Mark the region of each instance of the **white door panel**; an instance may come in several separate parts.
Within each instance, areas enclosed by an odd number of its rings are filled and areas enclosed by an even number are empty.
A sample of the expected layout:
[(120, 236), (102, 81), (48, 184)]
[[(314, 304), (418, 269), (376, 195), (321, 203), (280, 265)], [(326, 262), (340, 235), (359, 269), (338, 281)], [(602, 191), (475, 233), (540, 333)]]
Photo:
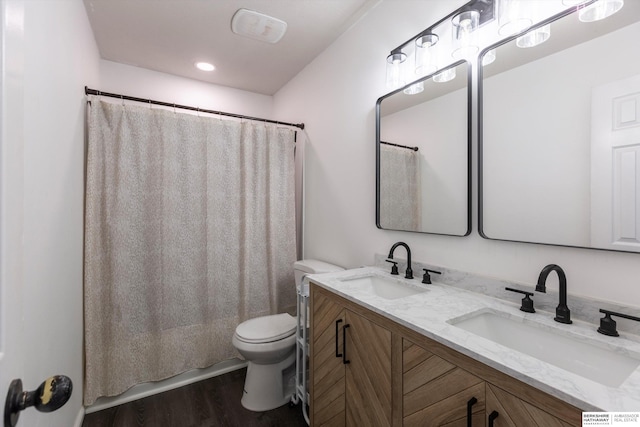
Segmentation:
[(629, 251), (640, 251), (640, 75), (595, 87), (592, 92), (591, 174), (591, 220), (592, 246)]
[(22, 66), (24, 9), (21, 3), (6, 0), (2, 0), (0, 10), (2, 25), (1, 40), (4, 51), (0, 61), (1, 72), (0, 77), (1, 92), (0, 115), (0, 162), (0, 386), (3, 409), (7, 390), (11, 381), (15, 378), (24, 377), (23, 352), (22, 332), (23, 316), (23, 277), (22, 246), (23, 224), (23, 167), (23, 90), (21, 78), (13, 78), (21, 74)]

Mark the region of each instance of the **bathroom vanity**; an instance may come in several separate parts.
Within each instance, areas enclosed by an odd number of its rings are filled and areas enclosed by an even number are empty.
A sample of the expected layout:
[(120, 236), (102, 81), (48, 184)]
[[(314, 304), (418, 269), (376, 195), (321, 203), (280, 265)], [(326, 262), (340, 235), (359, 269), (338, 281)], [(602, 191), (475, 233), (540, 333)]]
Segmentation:
[[(637, 411), (640, 407), (638, 369), (633, 366), (619, 384), (599, 384), (610, 379), (586, 378), (473, 334), (462, 327), (471, 314), (497, 313), (525, 324), (532, 315), (546, 320), (548, 313), (526, 314), (519, 312), (517, 306), (443, 284), (424, 285), (418, 280), (397, 279), (381, 269), (368, 267), (332, 274), (310, 277), (311, 330), (310, 335), (310, 396), (311, 425), (423, 426), (428, 425), (529, 426), (581, 426), (582, 411)], [(636, 354), (640, 344), (624, 339), (625, 355)], [(580, 334), (585, 325), (572, 325), (572, 334)], [(606, 347), (608, 337), (596, 343), (597, 347)], [(555, 326), (543, 325), (543, 330)], [(602, 366), (603, 373), (610, 367)]]

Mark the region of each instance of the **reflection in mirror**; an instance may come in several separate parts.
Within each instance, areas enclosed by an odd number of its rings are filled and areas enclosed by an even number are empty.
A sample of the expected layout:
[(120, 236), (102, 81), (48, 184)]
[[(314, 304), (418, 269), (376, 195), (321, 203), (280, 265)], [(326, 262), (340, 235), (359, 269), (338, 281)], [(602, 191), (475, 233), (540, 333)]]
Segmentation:
[(497, 61), (482, 68), (480, 79), (480, 231), (484, 238), (635, 252), (640, 252), (640, 57), (637, 50), (640, 30), (640, 1), (628, 1), (618, 13), (602, 21), (590, 23), (580, 22), (574, 12), (551, 23), (551, 38), (542, 44), (531, 48), (517, 48), (515, 39), (496, 47)]
[[(376, 223), (379, 228), (387, 229), (462, 236), (470, 233), (470, 210), (469, 187), (470, 172), (469, 147), (469, 67), (467, 62), (459, 62), (447, 68), (414, 84), (382, 97), (378, 100), (376, 112), (377, 138), (377, 192)], [(450, 81), (441, 77), (454, 75)], [(411, 95), (417, 87), (420, 92)]]

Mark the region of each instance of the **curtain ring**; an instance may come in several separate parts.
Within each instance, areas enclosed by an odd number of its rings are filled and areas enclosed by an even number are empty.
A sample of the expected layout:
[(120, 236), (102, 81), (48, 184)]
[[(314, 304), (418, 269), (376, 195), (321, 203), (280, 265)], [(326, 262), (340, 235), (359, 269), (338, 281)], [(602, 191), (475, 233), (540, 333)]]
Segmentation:
[(121, 104), (124, 109), (125, 103), (124, 105), (124, 100), (123, 95), (120, 95), (121, 99)]
[(176, 105), (174, 102), (173, 107), (173, 111), (175, 115), (176, 113)]
[(150, 111), (152, 108), (152, 104), (150, 99), (148, 101)]
[(197, 116), (200, 117), (200, 110), (198, 106), (197, 109)]

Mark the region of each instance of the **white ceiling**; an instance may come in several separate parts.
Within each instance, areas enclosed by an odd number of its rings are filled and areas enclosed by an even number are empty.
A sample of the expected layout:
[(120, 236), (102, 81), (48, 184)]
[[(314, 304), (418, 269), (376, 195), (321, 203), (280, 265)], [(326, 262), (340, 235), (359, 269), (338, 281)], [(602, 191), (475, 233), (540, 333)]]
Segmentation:
[[(263, 94), (272, 95), (291, 79), (380, 0), (83, 0), (101, 56), (104, 59)], [(279, 43), (272, 44), (240, 36), (231, 32), (231, 18), (240, 7), (253, 10), (287, 21), (287, 32)], [(200, 71), (193, 66), (198, 60), (213, 63), (217, 69), (212, 72)]]

